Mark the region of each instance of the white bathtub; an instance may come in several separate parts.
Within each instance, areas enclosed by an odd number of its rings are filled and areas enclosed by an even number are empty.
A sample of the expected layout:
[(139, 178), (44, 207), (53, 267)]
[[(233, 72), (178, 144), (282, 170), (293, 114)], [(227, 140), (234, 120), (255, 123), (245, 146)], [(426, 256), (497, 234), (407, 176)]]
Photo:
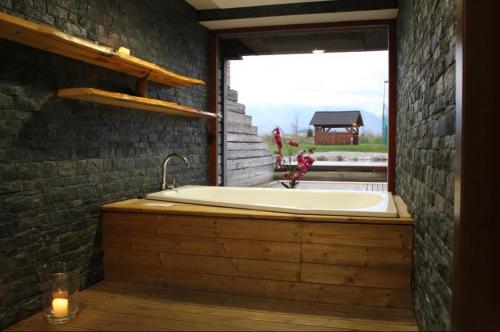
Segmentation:
[(247, 209), (302, 214), (329, 215), (366, 216), (383, 217), (397, 217), (398, 215), (391, 193), (387, 192), (373, 192), (333, 190), (258, 188), (199, 186), (186, 186), (171, 190), (162, 191), (146, 195), (146, 199), (174, 202)]

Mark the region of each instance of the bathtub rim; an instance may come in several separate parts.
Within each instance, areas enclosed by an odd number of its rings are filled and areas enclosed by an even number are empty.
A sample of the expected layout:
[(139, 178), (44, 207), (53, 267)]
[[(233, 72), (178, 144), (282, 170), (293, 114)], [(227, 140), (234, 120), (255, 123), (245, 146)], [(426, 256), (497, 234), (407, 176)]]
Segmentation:
[(255, 210), (251, 210), (228, 208), (180, 203), (175, 203), (163, 202), (164, 205), (156, 204), (152, 206), (147, 204), (153, 201), (140, 198), (135, 198), (116, 201), (101, 206), (101, 211), (106, 212), (115, 213), (119, 215), (123, 213), (130, 213), (139, 214), (148, 220), (163, 216), (174, 216), (211, 217), (214, 221), (219, 218), (235, 220), (236, 221), (245, 219), (260, 220), (264, 221), (273, 220), (277, 222), (301, 222), (324, 223), (374, 224), (407, 225), (413, 226), (415, 221), (408, 212), (406, 204), (402, 198), (397, 195), (393, 195), (394, 201), (398, 210), (399, 218), (375, 217), (330, 216), (320, 215), (308, 215), (292, 214)]
[[(338, 209), (334, 211), (330, 211), (292, 207), (283, 208), (278, 206), (266, 205), (253, 206), (249, 204), (229, 203), (211, 203), (206, 201), (194, 199), (180, 199), (170, 196), (161, 196), (160, 194), (164, 192), (169, 192), (169, 190), (165, 190), (153, 193), (147, 194), (145, 198), (149, 201), (158, 201), (181, 204), (189, 204), (210, 207), (241, 209), (251, 211), (261, 211), (277, 213), (282, 213), (294, 215), (334, 216), (370, 218), (399, 218), (400, 215), (395, 203), (394, 198), (391, 192), (363, 192), (346, 190), (302, 189), (293, 189), (299, 191), (319, 192), (332, 191), (336, 193), (342, 192), (353, 193), (364, 195), (371, 193), (379, 195), (386, 195), (387, 202), (388, 206), (386, 211), (371, 211), (356, 209)], [(291, 189), (271, 188), (250, 187), (246, 189), (286, 192)], [(206, 188), (212, 186), (203, 186), (190, 185), (177, 188), (177, 191), (194, 188)], [(225, 190), (229, 190), (234, 187), (216, 187)], [(173, 194), (175, 190), (170, 190)]]

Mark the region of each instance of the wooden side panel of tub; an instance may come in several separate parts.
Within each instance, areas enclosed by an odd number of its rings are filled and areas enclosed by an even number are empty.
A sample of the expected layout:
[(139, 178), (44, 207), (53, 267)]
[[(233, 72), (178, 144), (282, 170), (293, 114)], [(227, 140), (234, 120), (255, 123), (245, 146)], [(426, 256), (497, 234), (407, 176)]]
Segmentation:
[[(154, 214), (123, 213), (105, 212), (103, 216), (105, 279), (128, 279), (130, 271), (134, 268), (143, 268), (141, 274), (144, 278), (162, 271), (202, 274), (235, 278), (253, 278), (282, 281), (300, 281), (300, 242), (301, 230), (299, 222), (253, 220), (209, 217), (200, 217)], [(145, 221), (144, 227), (139, 226)], [(119, 275), (121, 269), (124, 273)]]
[(410, 286), (411, 264), (412, 226), (320, 223), (192, 216), (160, 214), (103, 212), (105, 279), (117, 281), (258, 297), (351, 305), (403, 308), (411, 308)]
[[(302, 250), (301, 281), (315, 283), (343, 286), (354, 286), (368, 292), (375, 288), (389, 290), (399, 290), (407, 293), (407, 298), (410, 299), (413, 235), (413, 226), (398, 225), (348, 224), (322, 223), (304, 223), (302, 230)], [(405, 307), (408, 303), (400, 302), (397, 306)]]

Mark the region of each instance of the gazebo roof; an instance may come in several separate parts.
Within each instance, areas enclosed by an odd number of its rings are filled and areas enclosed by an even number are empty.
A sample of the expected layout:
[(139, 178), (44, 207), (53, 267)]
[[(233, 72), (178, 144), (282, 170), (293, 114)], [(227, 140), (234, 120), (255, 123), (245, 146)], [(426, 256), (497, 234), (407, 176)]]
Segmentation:
[(331, 127), (351, 127), (354, 122), (358, 127), (364, 125), (360, 111), (321, 111), (319, 112), (315, 112), (310, 122), (310, 125), (318, 126)]

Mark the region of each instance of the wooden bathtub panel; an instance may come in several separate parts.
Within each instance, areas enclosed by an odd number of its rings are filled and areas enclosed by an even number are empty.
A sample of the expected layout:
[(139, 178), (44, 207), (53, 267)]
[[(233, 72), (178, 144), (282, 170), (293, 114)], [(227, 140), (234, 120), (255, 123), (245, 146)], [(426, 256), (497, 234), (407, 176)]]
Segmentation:
[(409, 270), (412, 266), (412, 250), (404, 248), (387, 248), (360, 246), (332, 245), (328, 244), (320, 244), (304, 243), (302, 246), (302, 260), (305, 262), (314, 263), (329, 264), (385, 268), (402, 269)]
[(361, 306), (411, 308), (410, 288), (411, 254), (413, 226), (409, 225), (355, 224), (327, 222), (313, 222), (293, 220), (262, 220), (253, 218), (223, 217), (218, 215), (196, 216), (169, 214), (103, 212), (105, 279), (111, 280), (256, 297)]
[(305, 243), (331, 244), (376, 247), (403, 248), (412, 249), (412, 236), (413, 230), (412, 226), (392, 225), (345, 224), (338, 223), (303, 223), (302, 240)]
[(102, 216), (103, 226), (103, 231), (105, 235), (109, 232), (111, 232), (118, 229), (122, 231), (145, 232), (156, 232), (157, 224), (156, 215), (152, 214), (138, 213), (133, 213), (125, 212), (127, 213), (111, 212), (104, 212)]
[(277, 299), (282, 299), (311, 302), (374, 307), (383, 307), (411, 309), (411, 294), (409, 290), (358, 287), (318, 284), (310, 283), (281, 281), (236, 277), (222, 276), (206, 274), (148, 269), (112, 265), (108, 265), (105, 272), (105, 280), (135, 283), (154, 286), (193, 290), (201, 290), (211, 292), (246, 296)]
[(301, 230), (300, 223), (289, 221), (252, 220), (233, 218), (217, 218), (217, 236), (223, 238), (245, 239), (284, 242), (300, 242)]
[(181, 216), (175, 215), (164, 215), (158, 214), (157, 217), (158, 225), (157, 232), (160, 234), (187, 235), (197, 236), (216, 237), (216, 217)]
[(291, 262), (300, 262), (300, 243), (279, 242), (216, 238), (184, 236), (174, 235), (122, 232), (114, 230), (109, 232), (104, 239), (104, 246), (108, 247), (123, 248), (141, 250), (157, 251), (169, 253), (195, 254), (199, 255), (254, 259)]
[(209, 274), (218, 275), (246, 277), (259, 278), (274, 280), (299, 281), (300, 276), (300, 264), (296, 263), (269, 261), (254, 260), (234, 258), (218, 257), (193, 255), (160, 253), (163, 263), (164, 268), (168, 270)]
[(158, 233), (162, 234), (183, 235), (214, 237), (222, 238), (237, 239), (258, 240), (284, 242), (300, 242), (300, 223), (287, 221), (253, 220), (232, 218), (199, 217), (193, 216), (157, 215), (158, 225)]
[(267, 261), (233, 258), (195, 255), (163, 253), (152, 251), (142, 251), (108, 247), (105, 251), (104, 261), (106, 265), (118, 265), (122, 266), (127, 270), (134, 267), (169, 270), (175, 271), (199, 273), (229, 276), (235, 276), (257, 278), (263, 278), (273, 280), (298, 281), (300, 276), (300, 264), (287, 262)]
[(104, 247), (104, 262), (105, 270), (108, 265), (119, 265), (124, 266), (125, 269), (137, 267), (142, 268), (150, 268), (163, 269), (163, 263), (161, 258), (159, 252), (143, 251), (120, 248)]
[(303, 263), (301, 266), (301, 281), (305, 282), (329, 284), (350, 286), (369, 287), (376, 287), (394, 289), (410, 289), (411, 274), (411, 270), (387, 269), (351, 266), (331, 265), (321, 264)]

